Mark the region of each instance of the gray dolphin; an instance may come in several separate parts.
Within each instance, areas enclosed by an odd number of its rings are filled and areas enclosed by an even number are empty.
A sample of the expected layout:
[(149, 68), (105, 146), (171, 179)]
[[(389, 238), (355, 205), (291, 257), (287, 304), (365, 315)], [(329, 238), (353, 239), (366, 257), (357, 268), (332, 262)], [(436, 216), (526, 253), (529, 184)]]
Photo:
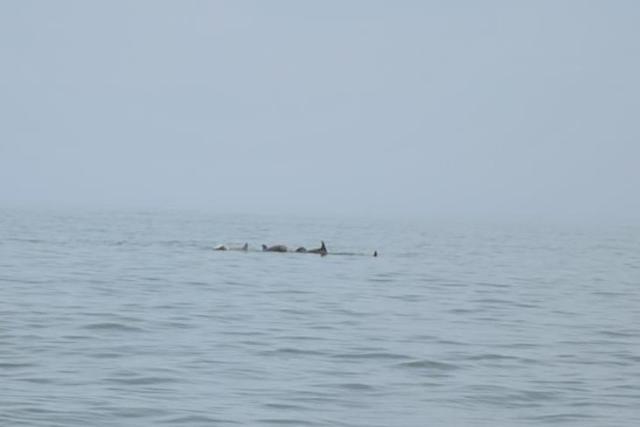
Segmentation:
[(226, 245), (222, 244), (218, 245), (214, 247), (214, 250), (219, 251), (235, 250), (238, 251), (247, 251), (248, 249), (248, 243), (246, 243), (241, 247), (227, 247)]
[(263, 244), (262, 246), (262, 250), (264, 251), (271, 252), (287, 252), (287, 247), (284, 245), (274, 245), (269, 247)]
[(328, 252), (325, 245), (324, 241), (321, 241), (321, 246), (320, 248), (312, 249), (305, 251), (308, 253), (319, 254), (325, 256)]

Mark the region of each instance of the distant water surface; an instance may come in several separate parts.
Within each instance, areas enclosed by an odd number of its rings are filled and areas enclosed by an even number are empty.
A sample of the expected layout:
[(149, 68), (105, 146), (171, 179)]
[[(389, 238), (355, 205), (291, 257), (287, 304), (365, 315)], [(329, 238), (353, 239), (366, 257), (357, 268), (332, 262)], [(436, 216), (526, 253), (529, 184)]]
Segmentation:
[[(0, 209), (0, 425), (5, 426), (281, 426), (418, 426), (435, 425), (504, 426), (521, 425), (640, 426), (640, 232), (637, 227), (363, 221), (247, 216), (236, 217), (177, 212), (136, 213), (114, 212), (72, 213)], [(322, 238), (331, 251), (345, 255), (276, 254), (258, 252), (260, 243), (317, 246)], [(246, 253), (212, 251), (218, 243), (241, 245), (246, 241), (254, 249)]]

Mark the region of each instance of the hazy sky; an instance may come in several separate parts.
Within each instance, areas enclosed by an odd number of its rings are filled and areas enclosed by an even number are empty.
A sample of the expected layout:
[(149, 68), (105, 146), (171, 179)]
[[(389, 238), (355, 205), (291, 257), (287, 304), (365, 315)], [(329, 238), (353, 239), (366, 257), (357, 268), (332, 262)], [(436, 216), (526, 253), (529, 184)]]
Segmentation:
[(223, 212), (372, 213), (422, 215), (640, 218), (640, 2), (636, 1), (183, 1), (43, 1), (7, 0), (0, 2), (0, 205), (205, 208)]

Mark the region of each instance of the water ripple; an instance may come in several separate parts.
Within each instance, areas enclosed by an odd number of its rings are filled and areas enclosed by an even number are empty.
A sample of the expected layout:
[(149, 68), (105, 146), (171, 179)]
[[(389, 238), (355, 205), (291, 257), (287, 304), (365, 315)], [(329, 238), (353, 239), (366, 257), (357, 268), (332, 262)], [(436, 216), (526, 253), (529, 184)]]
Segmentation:
[[(381, 224), (363, 224), (346, 221), (156, 213), (108, 215), (1, 215), (0, 300), (0, 426), (87, 426), (328, 425), (342, 427), (453, 425), (639, 425), (640, 379), (640, 333), (633, 322), (640, 318), (638, 276), (639, 230), (585, 230), (494, 227)], [(273, 256), (258, 251), (218, 253), (209, 249), (218, 241), (307, 241), (312, 235), (327, 239), (338, 254), (360, 254), (379, 241), (386, 242), (382, 256)]]
[(416, 360), (408, 362), (403, 362), (396, 365), (403, 368), (418, 369), (422, 370), (445, 371), (450, 371), (457, 370), (461, 368), (461, 366), (451, 363), (430, 360), (426, 359)]
[(144, 330), (140, 328), (120, 323), (110, 322), (102, 322), (100, 323), (95, 323), (83, 326), (84, 329), (99, 331), (126, 332), (144, 332)]

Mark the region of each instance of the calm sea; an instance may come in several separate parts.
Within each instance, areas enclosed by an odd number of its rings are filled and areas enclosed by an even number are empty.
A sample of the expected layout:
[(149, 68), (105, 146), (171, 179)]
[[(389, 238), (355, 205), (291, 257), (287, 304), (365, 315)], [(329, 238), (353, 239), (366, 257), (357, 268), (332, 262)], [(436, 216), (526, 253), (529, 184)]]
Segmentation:
[[(208, 215), (200, 213), (48, 212), (0, 209), (0, 426), (364, 426), (502, 426), (525, 425), (640, 426), (640, 231), (637, 227), (407, 222)], [(261, 253), (257, 249), (261, 243), (316, 247), (322, 238), (334, 255)], [(249, 252), (213, 252), (215, 244), (241, 245), (249, 242)]]

